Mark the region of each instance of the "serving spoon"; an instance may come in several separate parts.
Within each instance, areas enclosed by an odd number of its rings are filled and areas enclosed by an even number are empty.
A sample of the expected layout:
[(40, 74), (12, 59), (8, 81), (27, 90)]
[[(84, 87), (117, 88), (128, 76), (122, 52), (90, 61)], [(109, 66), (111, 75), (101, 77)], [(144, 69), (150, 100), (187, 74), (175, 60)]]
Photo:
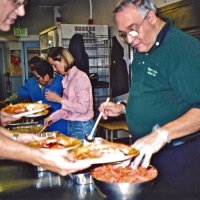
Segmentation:
[(41, 134), (49, 125), (50, 124), (46, 124), (37, 134)]
[[(103, 115), (103, 111), (102, 113), (101, 111), (94, 125), (90, 134), (89, 135), (85, 135), (85, 137), (86, 141), (91, 142), (93, 142), (95, 138), (95, 130), (100, 120)], [(105, 100), (107, 101), (103, 104), (106, 105), (109, 101), (110, 99), (109, 97)]]

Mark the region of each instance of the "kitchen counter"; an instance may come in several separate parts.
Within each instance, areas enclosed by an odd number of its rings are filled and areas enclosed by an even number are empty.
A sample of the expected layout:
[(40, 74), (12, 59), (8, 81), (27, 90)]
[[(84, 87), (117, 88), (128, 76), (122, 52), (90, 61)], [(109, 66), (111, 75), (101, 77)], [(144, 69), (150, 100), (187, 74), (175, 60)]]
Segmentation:
[[(10, 161), (0, 161), (0, 200), (102, 200), (104, 199), (98, 192), (93, 184), (79, 185), (73, 182), (68, 176), (62, 177), (54, 173), (47, 171), (38, 171), (38, 168), (27, 164), (18, 162)], [(188, 197), (181, 191), (179, 192), (173, 188), (169, 188), (165, 183), (158, 187), (153, 187), (157, 185), (155, 182), (154, 185), (148, 186), (137, 199), (146, 200), (165, 200), (180, 200), (191, 200), (192, 198)]]
[(36, 167), (24, 163), (9, 161), (0, 161), (0, 200), (87, 200), (93, 200), (91, 199), (100, 200), (104, 199), (100, 195), (96, 190), (93, 184), (79, 185), (73, 182), (69, 177), (70, 176), (63, 177), (51, 172), (47, 171), (38, 171)]

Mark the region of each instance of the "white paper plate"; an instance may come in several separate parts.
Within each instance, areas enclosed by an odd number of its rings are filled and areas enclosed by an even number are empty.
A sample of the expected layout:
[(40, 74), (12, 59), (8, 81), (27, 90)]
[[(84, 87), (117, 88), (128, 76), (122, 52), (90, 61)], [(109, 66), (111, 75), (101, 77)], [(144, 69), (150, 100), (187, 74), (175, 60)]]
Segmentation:
[(36, 113), (40, 112), (46, 109), (47, 108), (43, 108), (43, 109), (34, 110), (22, 113), (18, 114), (16, 114), (12, 115), (12, 116), (17, 118), (22, 117), (28, 116), (33, 114)]
[(136, 156), (131, 155), (129, 156), (121, 155), (117, 156), (116, 154), (111, 154), (104, 157), (100, 158), (95, 158), (87, 159), (77, 160), (76, 162), (81, 165), (82, 164), (86, 163), (90, 163), (91, 165), (94, 164), (103, 164), (117, 162), (125, 161), (126, 160), (131, 159)]
[[(10, 105), (2, 109), (2, 111), (11, 115), (12, 115), (12, 116), (17, 118), (26, 116), (35, 114), (36, 113), (40, 113), (40, 112), (45, 110), (49, 108), (51, 106), (47, 104), (35, 103), (20, 103), (16, 104)], [(10, 110), (19, 109), (24, 108), (22, 107), (26, 108), (27, 111), (25, 112), (21, 112), (18, 114), (13, 113), (15, 112), (10, 112)]]
[(27, 118), (38, 117), (42, 116), (47, 115), (49, 111), (47, 110), (43, 110), (43, 111), (32, 114), (26, 116)]

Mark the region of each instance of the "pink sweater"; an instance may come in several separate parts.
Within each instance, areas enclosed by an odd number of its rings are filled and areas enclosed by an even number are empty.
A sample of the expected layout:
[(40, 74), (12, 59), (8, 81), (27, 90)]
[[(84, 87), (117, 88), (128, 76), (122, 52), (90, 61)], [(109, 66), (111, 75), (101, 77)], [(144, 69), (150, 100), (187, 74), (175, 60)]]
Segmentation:
[(92, 119), (94, 115), (93, 108), (93, 103), (92, 88), (91, 83), (87, 75), (76, 67), (77, 66), (73, 66), (65, 75), (62, 82), (64, 88), (63, 93), (62, 108), (51, 115), (51, 118), (53, 122), (57, 121), (60, 119), (62, 119), (74, 121), (86, 121)]

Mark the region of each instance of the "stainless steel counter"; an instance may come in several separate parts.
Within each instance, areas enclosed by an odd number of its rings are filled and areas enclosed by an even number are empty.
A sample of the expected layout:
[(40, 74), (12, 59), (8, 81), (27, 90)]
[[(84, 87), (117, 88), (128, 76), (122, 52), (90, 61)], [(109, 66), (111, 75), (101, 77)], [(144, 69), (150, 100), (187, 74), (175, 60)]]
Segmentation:
[(94, 199), (96, 200), (100, 200), (104, 199), (96, 190), (93, 184), (79, 185), (73, 182), (69, 177), (70, 176), (63, 177), (48, 171), (39, 172), (36, 167), (23, 163), (14, 162), (10, 161), (0, 161), (0, 200), (44, 200), (90, 200)]
[[(24, 163), (9, 161), (0, 161), (0, 200), (102, 200), (104, 199), (98, 192), (93, 184), (79, 185), (73, 182), (69, 177), (70, 176), (63, 177), (48, 171), (39, 172), (36, 167)], [(185, 195), (182, 191), (178, 191), (173, 188), (168, 187), (165, 183), (161, 183), (158, 188), (155, 182), (154, 185), (150, 186), (143, 191), (137, 200), (176, 200), (189, 200), (193, 199)]]

